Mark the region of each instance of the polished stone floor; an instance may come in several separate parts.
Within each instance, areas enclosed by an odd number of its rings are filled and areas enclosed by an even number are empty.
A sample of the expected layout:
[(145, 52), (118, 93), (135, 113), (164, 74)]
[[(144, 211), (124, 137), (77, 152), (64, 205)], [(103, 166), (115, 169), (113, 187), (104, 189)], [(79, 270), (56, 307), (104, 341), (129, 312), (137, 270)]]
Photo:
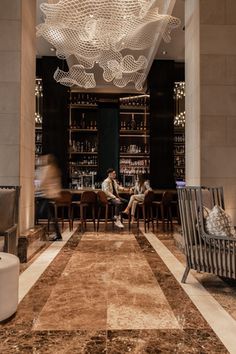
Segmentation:
[[(115, 353), (226, 353), (230, 352), (213, 329), (204, 312), (198, 309), (191, 297), (179, 283), (169, 266), (170, 256), (165, 261), (163, 254), (158, 252), (158, 247), (170, 251), (176, 261), (183, 263), (184, 257), (174, 244), (172, 233), (161, 233), (150, 234), (122, 231), (96, 233), (89, 231), (82, 234), (78, 232), (67, 236), (68, 242), (63, 234), (64, 242), (54, 242), (28, 266), (24, 266), (20, 281), (20, 301), (16, 315), (6, 323), (0, 325), (0, 353), (68, 353)], [(214, 298), (227, 313), (235, 322), (236, 306), (236, 283), (228, 283), (216, 277), (193, 273), (197, 283), (204, 286), (204, 290), (208, 295), (202, 296), (202, 302), (207, 297)]]

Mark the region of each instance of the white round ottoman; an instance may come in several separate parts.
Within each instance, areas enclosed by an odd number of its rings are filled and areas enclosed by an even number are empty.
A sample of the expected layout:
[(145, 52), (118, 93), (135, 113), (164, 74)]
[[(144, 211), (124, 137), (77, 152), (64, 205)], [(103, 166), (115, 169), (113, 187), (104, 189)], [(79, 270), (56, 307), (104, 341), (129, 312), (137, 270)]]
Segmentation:
[(0, 322), (6, 319), (15, 313), (17, 309), (18, 301), (18, 295), (19, 273), (19, 258), (12, 254), (0, 252)]

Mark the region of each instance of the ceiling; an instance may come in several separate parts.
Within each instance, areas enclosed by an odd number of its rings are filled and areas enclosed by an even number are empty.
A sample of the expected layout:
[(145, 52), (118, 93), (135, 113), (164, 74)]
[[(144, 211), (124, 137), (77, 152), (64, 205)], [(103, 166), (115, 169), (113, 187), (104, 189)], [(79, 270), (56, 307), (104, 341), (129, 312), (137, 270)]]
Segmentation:
[[(146, 76), (150, 69), (152, 63), (154, 59), (184, 61), (184, 0), (156, 0), (158, 4), (161, 14), (164, 9), (164, 13), (172, 14), (172, 15), (181, 19), (181, 26), (178, 28), (173, 30), (171, 34), (171, 42), (169, 43), (164, 42), (160, 36), (157, 36), (157, 39), (153, 46), (150, 50), (148, 54), (149, 65), (146, 71)], [(49, 43), (41, 37), (38, 37), (36, 43), (36, 51), (37, 57), (48, 56), (55, 56), (55, 51)], [(117, 90), (123, 92), (128, 92), (135, 91), (132, 84), (128, 85), (122, 89), (118, 88), (113, 85), (109, 83), (105, 83), (102, 77), (102, 73), (98, 73), (97, 86), (96, 88), (99, 90), (105, 90), (109, 89), (109, 91), (117, 92)], [(36, 23), (38, 24), (44, 22), (44, 16), (40, 8), (40, 4), (44, 2), (58, 2), (58, 0), (37, 0), (37, 16)]]

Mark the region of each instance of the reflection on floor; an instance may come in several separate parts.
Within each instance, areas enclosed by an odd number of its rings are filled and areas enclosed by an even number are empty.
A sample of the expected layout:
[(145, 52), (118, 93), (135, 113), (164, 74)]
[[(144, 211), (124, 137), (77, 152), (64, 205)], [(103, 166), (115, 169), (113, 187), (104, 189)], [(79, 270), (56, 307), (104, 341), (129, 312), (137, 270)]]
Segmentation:
[[(148, 240), (148, 235), (123, 232), (98, 233), (87, 232), (82, 235), (77, 232), (71, 237), (67, 232), (68, 242), (55, 242), (43, 253), (39, 256), (37, 266), (33, 263), (26, 270), (28, 278), (23, 282), (31, 282), (35, 275), (35, 283), (20, 303), (16, 316), (6, 323), (0, 325), (0, 353), (113, 353), (227, 353), (228, 351), (195, 306)], [(219, 287), (218, 296), (216, 289), (208, 285), (214, 283), (211, 276), (204, 276), (196, 275), (217, 300), (226, 304), (225, 308), (231, 307), (233, 317), (236, 313), (235, 296), (236, 284), (219, 285), (225, 283), (218, 278), (214, 279)], [(172, 234), (151, 234), (165, 245), (182, 263), (183, 257), (174, 245)], [(55, 257), (46, 268), (45, 261), (47, 257), (51, 257)], [(40, 273), (38, 269), (43, 266)], [(225, 293), (222, 289), (228, 289)]]

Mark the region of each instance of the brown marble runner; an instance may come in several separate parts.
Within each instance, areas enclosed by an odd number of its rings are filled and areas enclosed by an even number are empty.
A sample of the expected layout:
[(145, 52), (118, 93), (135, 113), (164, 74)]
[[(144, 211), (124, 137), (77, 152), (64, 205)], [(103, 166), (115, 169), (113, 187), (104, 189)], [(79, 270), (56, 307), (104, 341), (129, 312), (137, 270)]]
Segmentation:
[(61, 275), (48, 300), (33, 327), (34, 330), (105, 330), (113, 329), (117, 330), (126, 329), (170, 329), (179, 328), (179, 324), (174, 315), (154, 275), (133, 234), (108, 234), (92, 234), (85, 234)]
[[(53, 293), (61, 281), (62, 277), (66, 277), (66, 268), (71, 269), (70, 262), (73, 257), (80, 254), (80, 250), (84, 249), (85, 245), (81, 246), (79, 235), (75, 235), (66, 245), (23, 300), (19, 306), (16, 316), (7, 323), (0, 325), (0, 353), (13, 354), (17, 353), (68, 354), (87, 354), (110, 353), (108, 354), (135, 353), (147, 353), (151, 354), (162, 353), (227, 353), (227, 351), (174, 278), (165, 265), (142, 234), (136, 238), (138, 243), (129, 242), (129, 234), (115, 233), (108, 236), (110, 242), (116, 237), (116, 243), (108, 242), (105, 254), (115, 250), (115, 256), (119, 257), (125, 254), (135, 253), (140, 254), (140, 250), (148, 263), (157, 282), (161, 288), (162, 293), (167, 301), (178, 324), (177, 328), (154, 329), (98, 330), (94, 329), (86, 330), (58, 330), (55, 325), (55, 330), (36, 330), (36, 326), (40, 324), (44, 311), (51, 300)], [(100, 248), (98, 235), (97, 241), (89, 242), (94, 238), (94, 234), (85, 234), (84, 242), (87, 241), (86, 253), (90, 255), (90, 259), (99, 258), (104, 251)], [(111, 272), (103, 272), (99, 269), (100, 279), (106, 283), (111, 275)], [(136, 270), (134, 279), (129, 277), (129, 281), (137, 285), (141, 273)], [(123, 265), (121, 271), (115, 270), (115, 279), (119, 279), (123, 271), (128, 272)], [(120, 234), (127, 238), (126, 246), (122, 248), (122, 242), (118, 240)], [(126, 285), (119, 288), (119, 296), (126, 292)], [(128, 257), (127, 263), (133, 264), (132, 258)], [(118, 290), (113, 297), (118, 300)], [(140, 279), (147, 281), (143, 273)], [(109, 257), (111, 263), (114, 253)], [(88, 261), (87, 270), (91, 266)], [(149, 278), (153, 283), (153, 276)], [(74, 273), (79, 269), (73, 269)], [(114, 276), (114, 267), (112, 273)]]

